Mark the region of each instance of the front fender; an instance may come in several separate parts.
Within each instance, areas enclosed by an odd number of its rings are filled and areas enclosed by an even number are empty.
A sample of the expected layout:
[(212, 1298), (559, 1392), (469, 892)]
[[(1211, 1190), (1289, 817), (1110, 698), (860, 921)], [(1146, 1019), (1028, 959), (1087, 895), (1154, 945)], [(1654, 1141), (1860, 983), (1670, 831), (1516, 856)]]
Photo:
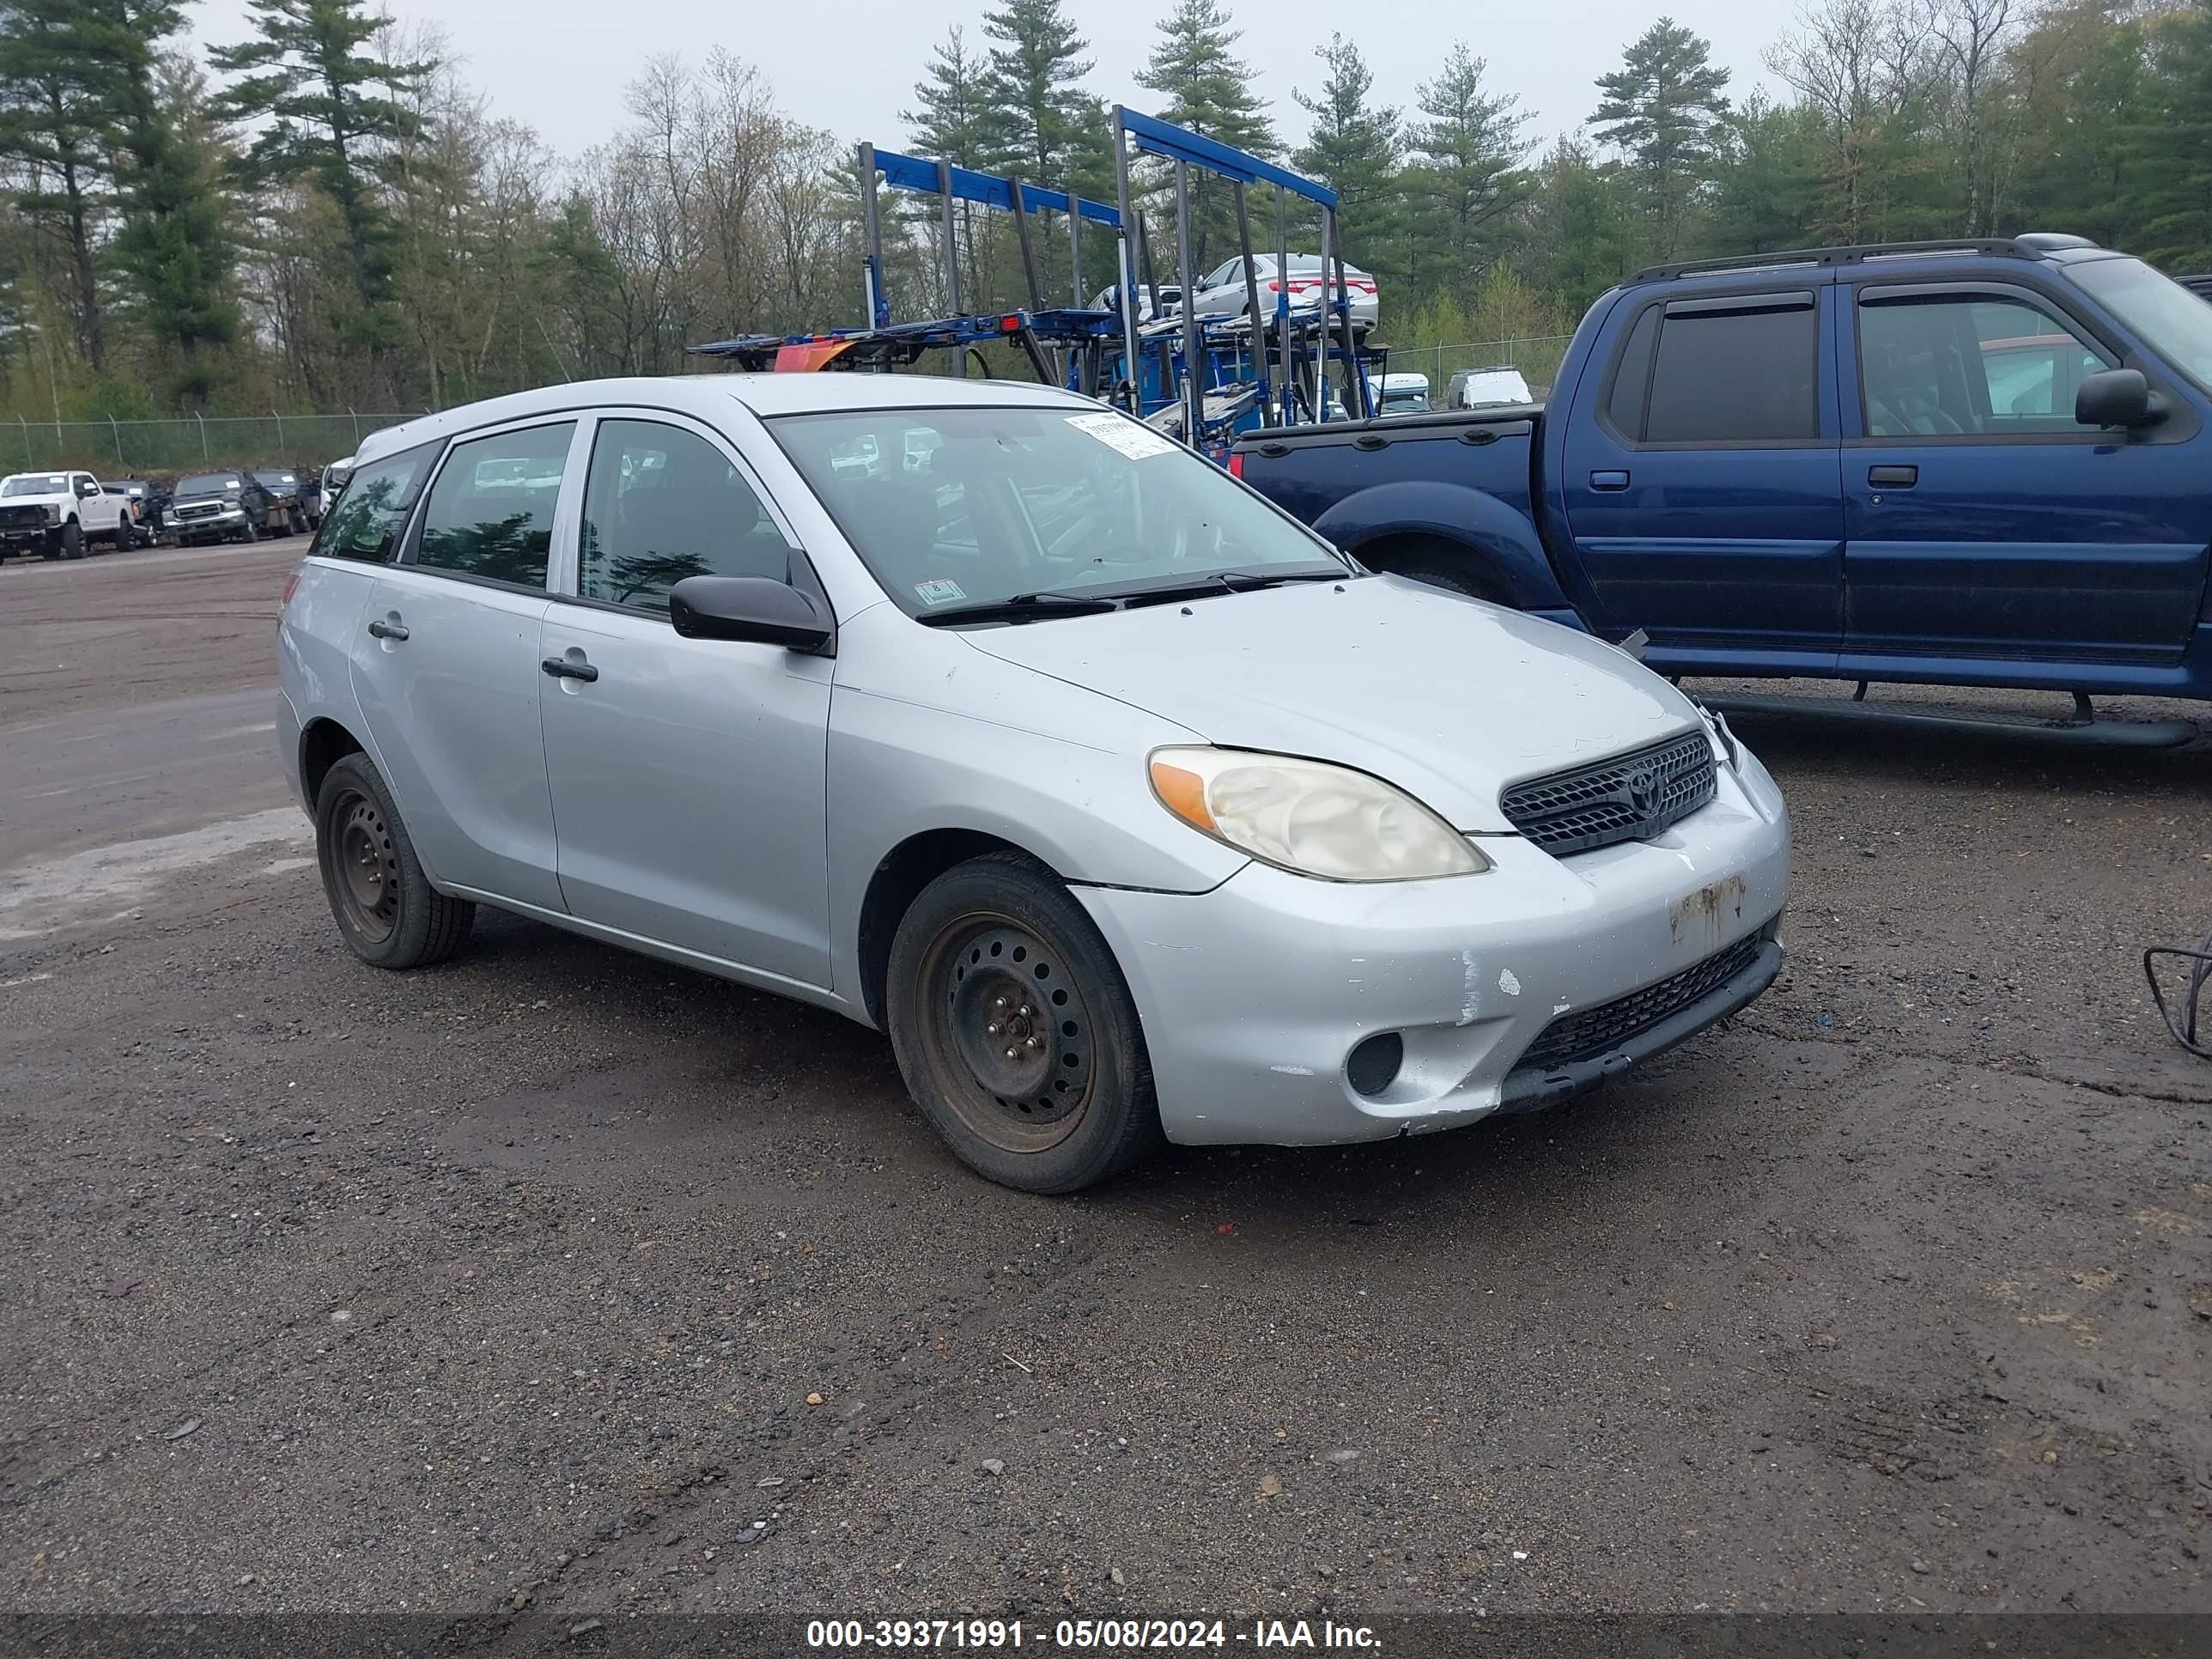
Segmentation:
[(1361, 489), (1334, 504), (1316, 520), (1312, 528), (1356, 557), (1363, 547), (1403, 537), (1431, 538), (1459, 544), (1490, 567), (1504, 584), (1517, 608), (1545, 611), (1569, 608), (1534, 526), (1523, 511), (1492, 495), (1462, 484), (1425, 480), (1401, 480)]

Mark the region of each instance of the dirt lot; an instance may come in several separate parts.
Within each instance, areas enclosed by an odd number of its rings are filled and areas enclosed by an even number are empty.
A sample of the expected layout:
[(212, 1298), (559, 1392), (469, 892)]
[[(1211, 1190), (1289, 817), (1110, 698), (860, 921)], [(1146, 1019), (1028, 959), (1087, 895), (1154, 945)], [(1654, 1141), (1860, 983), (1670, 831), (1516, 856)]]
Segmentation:
[(2203, 1554), (2212, 1510), (2212, 1068), (2171, 1045), (2142, 991), (2140, 947), (2212, 927), (2212, 745), (2136, 756), (1828, 728), (1802, 718), (1739, 722), (1790, 793), (1800, 856), (1784, 981), (1747, 1014), (1609, 1091), (1552, 1115), (1345, 1153), (1182, 1152), (1081, 1200), (1033, 1200), (979, 1185), (945, 1155), (904, 1097), (882, 1041), (838, 1019), (496, 916), (446, 969), (380, 976), (341, 951), (269, 748), (275, 602), (296, 544), (0, 568), (0, 1601), (15, 1609), (491, 1609), (522, 1593), (563, 1619), (645, 1607), (838, 1613), (1644, 1608), (2212, 1610)]

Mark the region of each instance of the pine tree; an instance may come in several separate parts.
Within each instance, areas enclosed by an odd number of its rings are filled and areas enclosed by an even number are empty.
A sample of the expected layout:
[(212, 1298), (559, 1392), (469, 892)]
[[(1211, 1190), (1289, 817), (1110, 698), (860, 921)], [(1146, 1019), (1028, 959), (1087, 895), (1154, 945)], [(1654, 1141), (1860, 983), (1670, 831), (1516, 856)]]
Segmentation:
[(915, 87), (915, 107), (899, 114), (919, 154), (973, 169), (989, 166), (994, 140), (987, 82), (988, 63), (967, 49), (963, 29), (956, 24), (949, 28), (945, 42), (933, 48), (923, 77)]
[(1530, 116), (1519, 109), (1516, 94), (1489, 94), (1482, 83), (1487, 64), (1457, 41), (1435, 78), (1419, 86), (1419, 110), (1428, 119), (1410, 125), (1406, 137), (1415, 165), (1407, 182), (1417, 210), (1413, 246), (1418, 262), (1414, 274), (1417, 289), (1441, 284), (1464, 296), (1487, 261), (1496, 257), (1511, 216), (1535, 187), (1534, 176), (1523, 165), (1532, 146), (1522, 132)]
[(10, 159), (27, 175), (13, 204), (16, 211), (58, 246), (65, 270), (61, 283), (80, 349), (95, 373), (106, 367), (106, 331), (95, 252), (101, 224), (111, 210), (110, 170), (102, 144), (107, 120), (102, 64), (88, 36), (96, 18), (83, 0), (10, 0), (0, 8), (0, 155)]
[(365, 49), (386, 21), (367, 10), (366, 0), (249, 0), (259, 38), (233, 46), (210, 49), (210, 61), (222, 71), (246, 74), (217, 100), (220, 111), (235, 118), (267, 120), (252, 148), (250, 163), (259, 178), (310, 181), (336, 202), (343, 221), (353, 283), (361, 309), (347, 331), (356, 343), (374, 349), (392, 344), (398, 336), (386, 304), (391, 290), (390, 225), (378, 193), (381, 162), (413, 120), (401, 99), (431, 68), (425, 63), (386, 63)]
[(1316, 118), (1307, 144), (1294, 154), (1292, 164), (1330, 186), (1339, 195), (1338, 221), (1346, 261), (1402, 275), (1394, 245), (1399, 204), (1400, 112), (1395, 107), (1370, 106), (1373, 76), (1355, 45), (1334, 33), (1329, 44), (1316, 51), (1328, 70), (1317, 96), (1293, 90), (1293, 100)]
[[(961, 27), (950, 27), (945, 42), (933, 48), (922, 79), (915, 85), (915, 108), (900, 113), (916, 150), (922, 156), (973, 169), (988, 169), (998, 159), (995, 151), (1000, 131), (987, 83), (988, 63), (969, 50)], [(974, 204), (963, 202), (958, 206), (964, 296), (981, 305), (987, 295), (984, 269), (990, 261), (984, 244), (995, 241), (991, 218), (979, 216)]]
[(92, 45), (106, 70), (121, 222), (112, 252), (141, 301), (141, 317), (158, 350), (173, 358), (173, 397), (205, 402), (217, 378), (210, 354), (236, 339), (240, 319), (230, 283), (234, 243), (218, 179), (219, 155), (195, 108), (206, 88), (196, 64), (184, 53), (160, 55), (160, 44), (183, 28), (182, 8), (172, 0), (97, 0), (99, 26)]
[(2128, 134), (2134, 165), (2121, 209), (2138, 228), (2139, 250), (2145, 257), (2191, 271), (2212, 267), (2212, 0), (2194, 0), (2186, 8), (2154, 26), (2158, 34), (2147, 101)]
[(1095, 64), (1084, 55), (1089, 46), (1061, 9), (1061, 0), (1006, 0), (1006, 5), (984, 15), (984, 33), (994, 42), (982, 82), (988, 112), (991, 157), (995, 167), (1031, 180), (1056, 185), (1096, 160), (1103, 149), (1103, 116), (1100, 103), (1080, 85)]
[(1648, 251), (1658, 259), (1672, 258), (1681, 243), (1691, 198), (1711, 172), (1716, 126), (1729, 106), (1723, 94), (1729, 72), (1709, 64), (1710, 43), (1663, 15), (1626, 50), (1622, 68), (1595, 82), (1604, 97), (1589, 122), (1598, 139), (1627, 151), (1648, 226)]
[[(1253, 154), (1270, 155), (1277, 144), (1273, 125), (1254, 84), (1254, 71), (1232, 51), (1241, 35), (1217, 0), (1179, 0), (1175, 9), (1158, 23), (1158, 36), (1146, 66), (1136, 77), (1139, 84), (1166, 99), (1153, 112), (1160, 118)], [(1231, 191), (1225, 181), (1201, 169), (1190, 179), (1194, 271), (1201, 274), (1218, 258), (1236, 256)]]

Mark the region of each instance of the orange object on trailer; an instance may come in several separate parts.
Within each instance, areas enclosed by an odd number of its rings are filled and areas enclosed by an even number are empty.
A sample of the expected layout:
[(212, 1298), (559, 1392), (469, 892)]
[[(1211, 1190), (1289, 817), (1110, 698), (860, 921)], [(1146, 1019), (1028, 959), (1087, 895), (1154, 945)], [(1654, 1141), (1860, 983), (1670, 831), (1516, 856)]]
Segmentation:
[(776, 351), (774, 367), (775, 372), (811, 372), (825, 368), (848, 349), (853, 343), (852, 340), (830, 337), (785, 344)]

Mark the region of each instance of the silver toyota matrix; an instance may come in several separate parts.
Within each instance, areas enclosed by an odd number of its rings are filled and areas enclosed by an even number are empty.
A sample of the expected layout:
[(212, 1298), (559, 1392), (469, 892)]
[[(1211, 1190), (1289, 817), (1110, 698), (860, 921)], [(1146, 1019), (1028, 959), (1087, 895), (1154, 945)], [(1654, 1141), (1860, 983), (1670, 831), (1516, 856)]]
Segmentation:
[(1099, 403), (1039, 386), (823, 373), (617, 380), (558, 386), (454, 410), (374, 435), (284, 595), (278, 737), (283, 764), (315, 823), (321, 875), (341, 937), (363, 962), (395, 969), (434, 963), (462, 945), (479, 902), (832, 1009), (886, 1032), (908, 1086), (957, 1155), (988, 1177), (1036, 1192), (1084, 1188), (1168, 1141), (1325, 1144), (1435, 1130), (1559, 1098), (1680, 1041), (1754, 999), (1778, 974), (1790, 854), (1787, 812), (1773, 781), (1723, 726), (1615, 647), (1559, 626), (1361, 568), (1207, 461)]

